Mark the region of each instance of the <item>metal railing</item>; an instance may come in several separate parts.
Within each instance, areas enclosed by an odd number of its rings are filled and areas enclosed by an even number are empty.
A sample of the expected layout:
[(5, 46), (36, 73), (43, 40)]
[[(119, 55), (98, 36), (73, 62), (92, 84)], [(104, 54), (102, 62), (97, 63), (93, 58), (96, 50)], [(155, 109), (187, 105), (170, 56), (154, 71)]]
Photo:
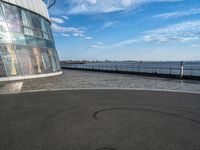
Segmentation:
[[(180, 76), (181, 70), (181, 68), (179, 67), (151, 67), (136, 65), (112, 65), (94, 64), (61, 64), (62, 66), (63, 67), (71, 69), (80, 69), (87, 70), (102, 71), (106, 71), (121, 72), (138, 73), (147, 73), (151, 74), (175, 75)], [(183, 76), (196, 76), (200, 77), (200, 69), (192, 68), (184, 68), (183, 71)]]

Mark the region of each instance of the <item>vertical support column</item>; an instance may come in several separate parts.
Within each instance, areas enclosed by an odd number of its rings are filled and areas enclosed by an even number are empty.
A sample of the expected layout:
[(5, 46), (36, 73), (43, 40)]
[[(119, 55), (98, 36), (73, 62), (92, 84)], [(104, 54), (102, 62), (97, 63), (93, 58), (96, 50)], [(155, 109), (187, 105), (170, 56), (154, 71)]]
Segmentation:
[(180, 79), (182, 80), (183, 79), (184, 71), (184, 62), (181, 62), (180, 65)]

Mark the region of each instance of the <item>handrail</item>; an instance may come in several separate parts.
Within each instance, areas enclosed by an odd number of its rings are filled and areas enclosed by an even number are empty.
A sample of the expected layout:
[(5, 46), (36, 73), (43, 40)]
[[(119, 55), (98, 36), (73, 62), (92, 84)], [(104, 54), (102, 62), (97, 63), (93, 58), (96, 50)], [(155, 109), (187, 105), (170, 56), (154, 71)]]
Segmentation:
[[(75, 69), (84, 69), (91, 70), (108, 71), (118, 71), (129, 72), (146, 73), (162, 74), (173, 75), (180, 75), (180, 67), (170, 67), (172, 66), (166, 67), (148, 67), (137, 65), (131, 65), (133, 66), (127, 65), (112, 65), (94, 64), (62, 64), (63, 68), (64, 67)], [(184, 71), (184, 75), (195, 76), (200, 76), (200, 69), (196, 68), (184, 68), (183, 73)]]

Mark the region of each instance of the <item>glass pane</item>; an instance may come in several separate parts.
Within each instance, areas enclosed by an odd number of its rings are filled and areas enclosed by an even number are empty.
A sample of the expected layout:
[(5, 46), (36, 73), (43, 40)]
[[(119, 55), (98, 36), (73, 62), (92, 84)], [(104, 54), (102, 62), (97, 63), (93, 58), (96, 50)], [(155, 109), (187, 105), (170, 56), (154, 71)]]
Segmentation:
[(46, 41), (44, 39), (38, 38), (37, 39), (37, 43), (39, 47), (46, 47)]
[(37, 42), (35, 37), (31, 36), (25, 36), (27, 45), (33, 46), (37, 46)]
[(33, 69), (31, 60), (29, 55), (28, 50), (26, 46), (16, 46), (16, 54), (18, 58), (22, 72), (23, 72), (23, 75), (30, 75), (34, 74), (34, 70)]
[(51, 29), (51, 26), (49, 22), (45, 20), (47, 29), (47, 31), (49, 34), (49, 39), (52, 41), (54, 41)]
[(33, 31), (34, 30), (28, 27), (23, 27), (23, 33), (26, 35), (32, 35), (33, 36), (34, 35)]
[(2, 5), (4, 9), (2, 9), (6, 12), (4, 12), (7, 22), (12, 23), (14, 22), (16, 24), (20, 24), (20, 20), (17, 7), (14, 6), (9, 4), (3, 3), (3, 5)]
[(1, 52), (3, 62), (4, 62), (6, 73), (7, 71), (7, 76), (12, 76), (21, 75), (21, 71), (16, 57), (15, 53), (13, 53), (14, 51), (13, 46), (9, 44), (2, 46), (2, 54)]
[(8, 32), (8, 28), (5, 22), (1, 22), (0, 20), (0, 43), (12, 43), (12, 41), (10, 33)]
[(1, 53), (0, 55), (0, 77), (5, 77), (6, 75), (4, 68), (3, 61), (2, 63)]
[(46, 39), (50, 40), (50, 37), (48, 33), (43, 32), (43, 37)]
[(11, 33), (12, 39), (15, 44), (20, 45), (26, 45), (26, 40), (23, 34), (15, 33)]
[(58, 57), (57, 51), (54, 49), (53, 48), (53, 53), (55, 57)]
[(11, 54), (15, 53), (14, 49), (12, 45), (13, 44), (2, 44), (1, 49), (1, 54)]
[(22, 9), (20, 9), (20, 14), (22, 22), (23, 25), (27, 27), (33, 27), (31, 19), (30, 14), (29, 12)]
[(39, 16), (35, 14), (31, 13), (31, 15), (33, 26), (34, 28), (41, 29), (41, 20)]
[(40, 37), (42, 37), (43, 39), (42, 31), (35, 29), (35, 36)]
[(58, 69), (56, 63), (56, 61), (53, 54), (53, 50), (52, 49), (48, 49), (48, 53), (50, 61), (52, 65), (53, 72), (56, 72)]
[(1, 5), (1, 2), (0, 5), (0, 20), (4, 21), (5, 20), (3, 12)]
[(54, 48), (51, 41), (47, 40), (46, 41), (46, 47), (50, 48)]
[(47, 31), (49, 33), (51, 33), (51, 26), (49, 22), (45, 20)]
[(8, 25), (9, 31), (16, 32), (17, 32), (21, 33), (22, 31), (21, 26), (19, 25), (8, 23)]
[(41, 59), (40, 53), (38, 48), (36, 47), (30, 47), (29, 52), (32, 62), (34, 68), (36, 73), (40, 73), (39, 74), (44, 72), (44, 68), (43, 63)]
[(60, 70), (61, 70), (59, 59), (58, 57), (54, 57), (56, 61), (57, 69)]
[(45, 71), (48, 72), (52, 72), (52, 69), (50, 61), (47, 53), (47, 49), (43, 48), (41, 50), (41, 55), (42, 61), (44, 65)]
[(47, 29), (45, 21), (42, 17), (41, 19), (41, 23), (42, 31), (44, 32), (48, 32)]

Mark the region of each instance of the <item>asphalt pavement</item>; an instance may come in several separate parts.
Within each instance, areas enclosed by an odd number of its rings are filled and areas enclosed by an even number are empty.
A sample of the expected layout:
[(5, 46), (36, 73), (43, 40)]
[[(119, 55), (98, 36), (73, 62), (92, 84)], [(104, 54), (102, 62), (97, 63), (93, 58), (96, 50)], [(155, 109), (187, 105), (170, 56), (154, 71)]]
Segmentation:
[(170, 92), (142, 91), (135, 90), (65, 90), (61, 91), (38, 92), (0, 95), (0, 149), (3, 150), (200, 150), (200, 94), (193, 94)]

